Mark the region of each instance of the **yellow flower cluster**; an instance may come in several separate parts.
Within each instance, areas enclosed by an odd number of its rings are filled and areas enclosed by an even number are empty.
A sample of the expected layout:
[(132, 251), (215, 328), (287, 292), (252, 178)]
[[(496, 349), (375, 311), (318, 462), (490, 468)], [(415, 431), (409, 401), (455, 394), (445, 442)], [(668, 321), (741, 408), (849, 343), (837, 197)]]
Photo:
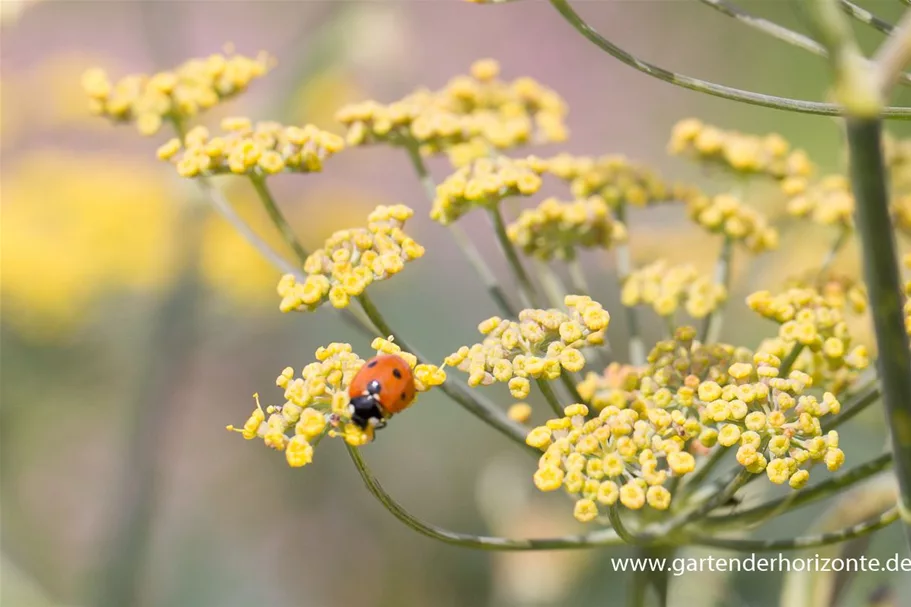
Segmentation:
[[(315, 354), (316, 361), (303, 368), (300, 377), (295, 378), (292, 367), (285, 368), (275, 382), (284, 391), (285, 404), (262, 408), (256, 395), (256, 408), (241, 429), (228, 425), (227, 430), (241, 433), (247, 441), (260, 437), (269, 448), (284, 452), (289, 466), (299, 467), (312, 463), (314, 448), (325, 436), (343, 438), (349, 445), (360, 446), (372, 441), (374, 436), (373, 427), (363, 430), (351, 421), (348, 387), (366, 361), (353, 352), (350, 343), (332, 343), (318, 349)], [(378, 338), (370, 345), (380, 354), (397, 354), (413, 368), (417, 392), (423, 392), (442, 384), (446, 378), (444, 370), (434, 365), (418, 364), (414, 355), (402, 351), (398, 346), (387, 340)]]
[(733, 241), (743, 243), (752, 253), (759, 253), (778, 248), (778, 231), (773, 227), (769, 226), (766, 217), (754, 209), (743, 204), (735, 197), (729, 194), (721, 194), (710, 198), (702, 195), (693, 197), (687, 205), (687, 212), (691, 219), (710, 232), (723, 234)]
[(763, 174), (780, 181), (785, 192), (796, 193), (803, 189), (814, 168), (805, 151), (798, 149), (792, 150), (790, 145), (781, 135), (773, 133), (762, 137), (718, 128), (704, 123), (696, 119), (687, 119), (679, 122), (673, 127), (668, 149), (671, 154), (685, 154), (699, 161), (717, 163), (741, 174)]
[(609, 248), (616, 242), (626, 241), (626, 227), (614, 219), (606, 202), (599, 197), (594, 196), (587, 199), (565, 202), (552, 198), (547, 198), (534, 209), (524, 210), (515, 222), (508, 226), (507, 234), (511, 241), (529, 255), (546, 261), (555, 258), (563, 260), (576, 258), (576, 248)]
[(647, 411), (607, 406), (594, 419), (588, 419), (589, 408), (582, 404), (566, 406), (564, 417), (550, 420), (544, 425), (530, 431), (526, 439), (527, 444), (543, 451), (533, 481), (539, 490), (547, 492), (562, 488), (575, 498), (574, 515), (580, 522), (590, 522), (599, 516), (599, 507), (611, 507), (618, 503), (626, 508), (637, 510), (647, 505), (657, 510), (665, 510), (670, 506), (672, 495), (664, 485), (668, 478), (684, 476), (695, 469), (695, 458), (684, 450), (685, 440), (678, 435), (675, 423), (667, 415), (666, 423), (655, 423)]
[(828, 272), (819, 277), (817, 270), (810, 270), (802, 275), (793, 277), (787, 280), (784, 285), (785, 289), (805, 289), (818, 288), (818, 292), (828, 306), (859, 314), (866, 312), (869, 302), (865, 284), (857, 278), (849, 275), (832, 272)]
[(480, 158), (458, 169), (437, 186), (436, 195), (430, 214), (431, 218), (444, 225), (449, 225), (475, 207), (495, 208), (502, 199), (517, 195), (529, 196), (537, 192), (542, 186), (541, 174), (542, 168), (537, 158), (515, 159), (499, 156), (495, 158)]
[(900, 230), (906, 235), (911, 236), (911, 194), (905, 194), (897, 196), (891, 206), (893, 220), (896, 228)]
[(452, 151), (452, 158), (457, 167), (475, 158), (487, 155), (494, 149), (501, 150), (528, 143), (563, 142), (568, 137), (564, 121), (567, 110), (565, 102), (557, 93), (527, 77), (508, 82), (499, 79), (499, 64), (489, 58), (472, 63), (470, 74), (454, 77), (442, 89), (434, 91), (422, 89), (388, 105), (367, 101), (345, 106), (337, 113), (336, 118), (347, 127), (347, 141), (351, 146), (378, 143), (389, 143), (395, 145), (419, 145), (425, 154)]
[(831, 471), (839, 468), (844, 460), (836, 432), (822, 434), (820, 417), (840, 412), (840, 402), (828, 391), (820, 400), (806, 392), (813, 382), (808, 374), (795, 370), (780, 378), (781, 360), (766, 352), (755, 353), (721, 344), (706, 346), (694, 340), (694, 328), (678, 328), (674, 339), (658, 343), (649, 356), (647, 369), (615, 367), (602, 377), (591, 375), (580, 387), (580, 394), (601, 412), (595, 419), (587, 419), (588, 408), (581, 404), (568, 407), (565, 416), (530, 431), (525, 442), (544, 451), (534, 481), (539, 490), (550, 491), (563, 487), (578, 498), (574, 514), (582, 522), (594, 519), (599, 505), (609, 506), (619, 501), (625, 508), (638, 509), (646, 505), (665, 510), (671, 501), (670, 492), (658, 490), (669, 476), (683, 476), (695, 468), (693, 454), (713, 448), (737, 448), (737, 462), (754, 475), (764, 472), (772, 482), (800, 489), (809, 479), (808, 464), (822, 460)]
[(787, 206), (788, 213), (797, 217), (810, 217), (814, 222), (824, 225), (834, 225), (847, 229), (853, 227), (854, 198), (848, 178), (842, 175), (834, 174), (823, 178), (789, 200)]
[(668, 317), (674, 315), (681, 304), (685, 306), (687, 313), (694, 318), (703, 318), (713, 311), (727, 299), (727, 292), (723, 285), (714, 283), (709, 277), (700, 275), (694, 266), (690, 265), (669, 266), (665, 260), (659, 260), (630, 274), (625, 281), (621, 293), (621, 301), (624, 306), (630, 307), (643, 304), (650, 305), (659, 316)]
[(612, 208), (625, 204), (641, 206), (677, 201), (687, 201), (698, 194), (698, 190), (690, 186), (679, 184), (668, 184), (655, 172), (648, 168), (631, 162), (623, 155), (608, 155), (596, 158), (585, 156), (575, 156), (564, 153), (541, 161), (545, 171), (568, 183), (572, 193), (576, 198), (600, 197)]
[(386, 279), (402, 271), (405, 264), (423, 256), (425, 249), (403, 231), (404, 224), (414, 213), (408, 206), (400, 205), (379, 205), (368, 217), (367, 227), (341, 230), (331, 235), (322, 248), (315, 251), (307, 258), (303, 268), (308, 277), (301, 283), (292, 273), (282, 276), (277, 288), (281, 301), (280, 308), (282, 312), (297, 311), (313, 311), (328, 300), (335, 309), (348, 307), (351, 298), (359, 296), (373, 282)]
[(746, 300), (750, 308), (764, 317), (780, 324), (777, 338), (764, 341), (759, 350), (783, 359), (797, 347), (802, 350), (791, 368), (807, 373), (816, 386), (824, 386), (836, 394), (852, 384), (858, 373), (869, 365), (867, 349), (862, 345), (852, 346), (852, 339), (841, 308), (835, 306), (815, 289), (790, 289), (777, 295), (764, 291), (753, 293)]
[(189, 131), (182, 142), (177, 138), (172, 139), (159, 148), (157, 154), (159, 159), (172, 162), (181, 176), (191, 178), (203, 174), (208, 175), (229, 173), (268, 175), (284, 171), (297, 172), (317, 172), (322, 170), (323, 161), (343, 149), (344, 143), (341, 137), (309, 125), (303, 127), (291, 126), (286, 127), (276, 122), (258, 122), (254, 126), (248, 118), (235, 117), (223, 119), (221, 126), (225, 133), (213, 137), (205, 126), (197, 126)]
[(211, 108), (223, 100), (243, 92), (253, 80), (266, 74), (273, 66), (273, 59), (265, 53), (253, 58), (230, 53), (210, 55), (206, 58), (192, 59), (172, 69), (151, 75), (139, 74), (127, 76), (113, 83), (102, 68), (93, 68), (84, 73), (82, 80), (83, 88), (90, 99), (90, 109), (94, 114), (106, 117), (117, 123), (135, 122), (137, 130), (145, 136), (157, 133), (165, 120), (183, 121)]
[(518, 321), (492, 317), (479, 324), (479, 331), (486, 337), (481, 343), (463, 347), (445, 359), (445, 363), (469, 374), (468, 384), (472, 386), (488, 385), (498, 382), (507, 383), (511, 394), (518, 399), (526, 399), (530, 392), (530, 378), (552, 380), (560, 377), (563, 370), (574, 372), (581, 371), (585, 364), (585, 359), (580, 350), (586, 346), (602, 344), (610, 319), (610, 314), (588, 296), (568, 295), (563, 301), (568, 311), (531, 309), (521, 310)]

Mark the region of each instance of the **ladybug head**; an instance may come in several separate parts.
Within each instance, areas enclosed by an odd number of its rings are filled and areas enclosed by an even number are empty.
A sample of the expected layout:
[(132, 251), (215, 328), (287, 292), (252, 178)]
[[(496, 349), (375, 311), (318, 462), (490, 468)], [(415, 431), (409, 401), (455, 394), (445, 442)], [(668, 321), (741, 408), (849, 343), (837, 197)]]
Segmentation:
[(372, 393), (368, 393), (363, 395), (355, 397), (350, 400), (349, 407), (352, 422), (359, 427), (364, 430), (371, 426), (375, 429), (382, 428), (387, 424), (378, 398)]

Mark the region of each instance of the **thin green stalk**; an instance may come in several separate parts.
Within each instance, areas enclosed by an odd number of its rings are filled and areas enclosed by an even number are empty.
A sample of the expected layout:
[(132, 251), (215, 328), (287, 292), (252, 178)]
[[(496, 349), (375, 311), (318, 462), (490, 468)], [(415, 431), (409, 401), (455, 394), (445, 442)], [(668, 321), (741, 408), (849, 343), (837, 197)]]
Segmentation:
[(899, 512), (897, 507), (888, 510), (882, 514), (855, 525), (836, 531), (810, 536), (772, 540), (759, 540), (724, 538), (720, 538), (697, 534), (692, 534), (687, 537), (688, 542), (698, 545), (709, 546), (742, 552), (752, 552), (782, 550), (797, 550), (813, 548), (839, 543), (868, 534), (888, 526), (899, 519)]
[(685, 476), (685, 487), (690, 488), (698, 488), (702, 486), (702, 483), (721, 462), (729, 452), (729, 448), (720, 445), (716, 445), (713, 451), (708, 457), (703, 460), (703, 464), (690, 475)]
[(574, 257), (567, 261), (567, 267), (570, 279), (570, 284), (575, 294), (582, 295), (589, 295), (591, 292), (583, 269), (577, 257)]
[(817, 273), (817, 284), (821, 284), (824, 279), (825, 275), (831, 267), (838, 254), (850, 238), (852, 232), (850, 228), (842, 227), (839, 230), (824, 258)]
[[(536, 455), (541, 455), (538, 450), (526, 445), (525, 440), (527, 429), (509, 418), (505, 413), (488, 400), (475, 393), (463, 382), (450, 376), (440, 387), (443, 392), (467, 410), (531, 452)], [(365, 292), (357, 298), (364, 312), (378, 331), (377, 335), (386, 338), (392, 336), (394, 340), (402, 349), (415, 355), (420, 363), (426, 364), (430, 362), (413, 348), (398, 334), (392, 330), (372, 301)]]
[(825, 433), (837, 428), (865, 410), (871, 405), (879, 400), (881, 395), (878, 383), (874, 380), (850, 396), (848, 401), (842, 406), (842, 410), (838, 415), (822, 424), (822, 430)]
[[(629, 336), (629, 360), (631, 365), (639, 367), (646, 363), (646, 354), (645, 345), (640, 332), (639, 321), (636, 308), (631, 306), (623, 306), (626, 312), (627, 328)], [(616, 245), (615, 250), (618, 285), (621, 291), (625, 282), (632, 272), (631, 254), (628, 243), (622, 242)], [(616, 210), (616, 218), (628, 228), (625, 202), (621, 201)]]
[(906, 10), (902, 16), (892, 35), (886, 40), (877, 51), (873, 59), (879, 82), (880, 93), (887, 98), (896, 82), (903, 82), (904, 71), (911, 60), (911, 10)]
[(622, 541), (613, 530), (601, 530), (583, 535), (535, 539), (517, 539), (487, 536), (481, 536), (450, 531), (432, 524), (424, 522), (410, 514), (387, 493), (369, 469), (361, 456), (358, 448), (346, 445), (350, 456), (363, 481), (372, 495), (391, 513), (410, 528), (428, 537), (450, 544), (482, 550), (504, 551), (557, 550), (590, 548), (606, 546), (621, 545)]
[(631, 532), (626, 527), (622, 520), (622, 519), (619, 509), (620, 508), (619, 504), (615, 502), (608, 510), (608, 516), (612, 526), (617, 535), (628, 545), (636, 545), (640, 543), (639, 539)]
[[(491, 269), (466, 232), (457, 223), (453, 223), (448, 226), (449, 231), (463, 255), (481, 279), (488, 293), (504, 315), (510, 318), (516, 318), (517, 310), (509, 301)], [(416, 144), (412, 142), (408, 142), (403, 146), (416, 173), (430, 205), (434, 203), (436, 196), (436, 186)]]
[(891, 454), (886, 453), (870, 461), (852, 468), (813, 486), (798, 491), (794, 491), (783, 497), (767, 501), (756, 506), (729, 514), (706, 517), (700, 525), (700, 529), (740, 528), (758, 524), (800, 507), (832, 496), (847, 488), (867, 479), (889, 468), (893, 462)]
[[(726, 235), (723, 240), (715, 270), (715, 282), (723, 286), (728, 294), (728, 300), (730, 295), (731, 269), (731, 263), (734, 246), (733, 240)], [(704, 343), (714, 343), (718, 340), (723, 322), (724, 312), (724, 302), (719, 307), (709, 313), (704, 322), (700, 340)]]
[(506, 258), (518, 282), (520, 295), (525, 307), (540, 307), (534, 287), (520, 259), (516, 250), (508, 236), (502, 214), (498, 208), (492, 208), (487, 211), (495, 232), (499, 246)]
[(890, 23), (878, 17), (869, 11), (859, 6), (848, 0), (839, 0), (841, 8), (844, 12), (856, 20), (881, 32), (887, 34), (892, 34), (894, 27)]
[(748, 26), (777, 39), (820, 56), (827, 57), (827, 52), (823, 46), (811, 38), (800, 33), (789, 29), (776, 23), (753, 14), (726, 0), (699, 0), (699, 1), (732, 18)]
[(555, 393), (546, 379), (540, 378), (536, 379), (536, 383), (551, 408), (558, 419), (564, 417), (564, 409)]
[(251, 175), (250, 179), (258, 196), (270, 217), (285, 241), (294, 252), (301, 264), (305, 263), (310, 254), (301, 244), (287, 220), (279, 208), (266, 182), (265, 178), (261, 175)]
[(779, 370), (779, 377), (787, 377), (798, 358), (804, 348), (804, 344), (799, 343), (795, 343), (787, 355), (782, 361)]
[(865, 281), (868, 289), (878, 351), (877, 366), (895, 463), (895, 472), (900, 488), (899, 502), (906, 535), (911, 544), (911, 351), (904, 323), (901, 277), (896, 257), (895, 239), (889, 212), (889, 199), (882, 143), (882, 124), (880, 120), (855, 118), (847, 120), (847, 129), (852, 187), (856, 201), (855, 216), (862, 252)]
[(673, 523), (672, 530), (679, 529), (689, 524), (703, 519), (712, 511), (728, 503), (734, 496), (754, 475), (745, 469), (741, 469), (731, 481), (724, 488), (690, 510)]
[[(673, 72), (641, 60), (608, 40), (586, 23), (579, 14), (574, 11), (567, 0), (550, 0), (551, 5), (557, 10), (566, 21), (588, 40), (621, 62), (657, 79), (694, 91), (744, 103), (794, 112), (833, 116), (843, 114), (842, 108), (838, 104), (814, 102), (767, 95), (725, 86)], [(904, 119), (911, 119), (911, 108), (903, 107), (886, 107), (883, 113), (884, 117)]]

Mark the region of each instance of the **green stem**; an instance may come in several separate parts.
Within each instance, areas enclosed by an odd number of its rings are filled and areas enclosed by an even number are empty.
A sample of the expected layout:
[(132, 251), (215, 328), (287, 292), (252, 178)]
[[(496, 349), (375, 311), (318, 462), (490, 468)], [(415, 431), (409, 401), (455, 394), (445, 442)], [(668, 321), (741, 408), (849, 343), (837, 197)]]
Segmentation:
[[(491, 269), (466, 232), (457, 223), (447, 226), (459, 249), (481, 279), (490, 296), (504, 315), (510, 318), (516, 318), (517, 310), (509, 301)], [(403, 146), (416, 173), (427, 198), (432, 205), (436, 197), (436, 186), (415, 142), (410, 141)]]
[(699, 1), (732, 18), (767, 35), (817, 55), (826, 57), (827, 53), (824, 47), (816, 41), (809, 37), (780, 25), (776, 23), (753, 14), (726, 0), (699, 0)]
[(850, 238), (852, 232), (850, 228), (842, 227), (838, 232), (821, 264), (820, 268), (817, 273), (817, 284), (821, 285), (822, 281), (836, 258), (838, 254)]
[[(642, 366), (646, 363), (646, 356), (645, 345), (640, 333), (637, 311), (634, 306), (624, 306), (626, 313), (627, 326), (629, 337), (629, 356), (630, 364), (637, 367)], [(616, 269), (619, 289), (622, 289), (625, 282), (632, 272), (632, 266), (630, 250), (627, 242), (617, 243), (615, 248), (616, 262)], [(616, 210), (617, 220), (624, 224), (628, 228), (625, 202), (621, 201)]]
[(839, 4), (844, 12), (856, 20), (881, 32), (887, 34), (891, 34), (894, 28), (891, 24), (875, 15), (869, 11), (847, 0), (839, 0)]
[(409, 513), (386, 492), (367, 466), (361, 456), (358, 448), (346, 445), (350, 456), (363, 481), (372, 495), (391, 513), (410, 528), (426, 536), (446, 543), (475, 549), (497, 551), (521, 551), (577, 549), (619, 545), (623, 543), (613, 530), (601, 530), (583, 535), (535, 539), (516, 539), (500, 537), (480, 536), (450, 531), (422, 521)]
[(703, 482), (720, 463), (729, 452), (729, 448), (720, 445), (716, 445), (713, 451), (708, 457), (703, 460), (703, 464), (691, 474), (685, 477), (685, 488), (697, 488), (701, 486)]
[(688, 512), (682, 515), (671, 524), (671, 531), (674, 531), (694, 522), (702, 520), (710, 513), (717, 508), (722, 506), (729, 502), (733, 497), (754, 475), (745, 469), (741, 469), (727, 485), (720, 491), (715, 493), (697, 505)]
[(794, 364), (797, 360), (804, 348), (804, 344), (799, 343), (795, 343), (785, 358), (783, 359), (779, 368), (779, 377), (786, 378), (790, 372)]
[[(723, 286), (728, 295), (725, 301), (730, 299), (731, 266), (734, 244), (730, 237), (725, 235), (715, 269), (715, 282)], [(709, 314), (704, 321), (702, 334), (699, 339), (705, 344), (717, 342), (723, 322), (725, 304), (723, 303)]]
[(885, 40), (874, 56), (873, 60), (878, 76), (880, 91), (884, 97), (888, 97), (896, 82), (903, 82), (907, 74), (903, 71), (911, 60), (911, 11), (906, 10), (902, 16), (892, 35)]
[(574, 257), (567, 261), (567, 267), (570, 279), (570, 284), (575, 294), (582, 295), (589, 295), (591, 292), (583, 269), (577, 257)]
[[(489, 401), (471, 391), (467, 384), (451, 377), (447, 377), (446, 381), (440, 386), (441, 390), (464, 408), (512, 440), (518, 443), (535, 455), (539, 456), (541, 452), (525, 444), (527, 429), (512, 420), (502, 411)], [(372, 301), (365, 292), (357, 298), (364, 312), (379, 332), (375, 334), (384, 338), (392, 336), (396, 344), (404, 350), (416, 356), (419, 362), (423, 364), (429, 364), (428, 360), (405, 342), (403, 338), (392, 330)]]
[[(551, 5), (557, 10), (566, 21), (588, 40), (621, 62), (650, 76), (686, 89), (744, 103), (794, 112), (833, 116), (843, 114), (841, 106), (830, 103), (813, 102), (768, 95), (725, 86), (673, 72), (641, 60), (603, 37), (587, 23), (570, 6), (568, 0), (550, 0)], [(882, 115), (892, 118), (911, 119), (911, 108), (903, 107), (887, 107)]]
[(636, 545), (640, 543), (639, 539), (631, 532), (626, 527), (622, 520), (619, 504), (615, 502), (608, 510), (608, 516), (612, 526), (617, 535), (628, 545)]
[(869, 462), (854, 467), (814, 486), (790, 493), (784, 497), (773, 499), (753, 507), (728, 514), (708, 517), (700, 524), (700, 528), (708, 529), (739, 528), (752, 526), (800, 507), (839, 493), (842, 489), (852, 486), (890, 467), (893, 461), (890, 453), (886, 453)]
[(709, 546), (742, 552), (752, 552), (782, 550), (799, 550), (820, 547), (843, 542), (882, 529), (899, 519), (899, 512), (897, 506), (878, 516), (874, 517), (856, 525), (832, 532), (811, 536), (805, 536), (772, 540), (758, 540), (723, 538), (694, 534), (688, 536), (687, 540), (691, 543), (705, 546)]
[(868, 408), (871, 405), (879, 400), (881, 395), (878, 383), (874, 380), (860, 389), (855, 393), (850, 396), (848, 401), (844, 404), (841, 411), (838, 415), (822, 424), (822, 431), (826, 433), (840, 426)]
[(847, 119), (848, 144), (850, 155), (852, 187), (856, 201), (855, 216), (862, 252), (865, 279), (868, 289), (878, 352), (877, 363), (888, 427), (891, 433), (892, 447), (900, 490), (899, 502), (907, 540), (911, 543), (911, 351), (904, 323), (901, 277), (896, 257), (895, 239), (889, 212), (889, 201), (882, 143), (882, 122), (877, 119)]
[(560, 405), (559, 400), (550, 385), (546, 379), (539, 378), (535, 381), (557, 418), (561, 418), (564, 417), (564, 408)]
[(273, 222), (286, 242), (294, 252), (301, 264), (305, 263), (310, 254), (301, 244), (287, 220), (277, 205), (263, 175), (250, 175), (250, 179), (258, 196)]
[(512, 243), (509, 239), (501, 212), (498, 208), (490, 208), (488, 214), (492, 224), (501, 250), (507, 259), (508, 263), (519, 283), (519, 291), (524, 307), (539, 307), (540, 305), (537, 299), (534, 287)]

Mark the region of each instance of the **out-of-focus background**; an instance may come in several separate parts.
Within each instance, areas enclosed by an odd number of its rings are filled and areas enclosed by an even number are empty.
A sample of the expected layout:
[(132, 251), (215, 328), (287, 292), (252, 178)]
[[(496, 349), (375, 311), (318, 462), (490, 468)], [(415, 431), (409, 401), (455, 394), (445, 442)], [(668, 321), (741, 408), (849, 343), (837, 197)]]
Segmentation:
[[(481, 57), (498, 58), (505, 78), (529, 75), (562, 93), (569, 105), (570, 143), (532, 150), (541, 155), (565, 149), (580, 154), (621, 152), (674, 178), (706, 181), (698, 169), (664, 152), (673, 123), (691, 115), (728, 128), (783, 134), (829, 171), (842, 165), (839, 128), (833, 120), (735, 105), (665, 85), (612, 60), (574, 32), (547, 3), (529, 1), (491, 7), (446, 0), (418, 2), (0, 1), (2, 9), (2, 148), (2, 407), (0, 411), (1, 601), (4, 607), (268, 605), (272, 607), (609, 605), (623, 597), (622, 575), (610, 571), (608, 557), (630, 553), (623, 549), (571, 553), (489, 554), (439, 544), (411, 532), (371, 499), (336, 440), (320, 445), (313, 466), (290, 470), (281, 456), (224, 429), (245, 420), (257, 391), (265, 403), (281, 402), (273, 380), (285, 366), (304, 367), (320, 344), (348, 340), (366, 357), (370, 345), (327, 312), (281, 315), (275, 290), (278, 275), (214, 214), (197, 227), (184, 214), (199, 190), (153, 156), (166, 133), (147, 138), (89, 115), (79, 79), (86, 68), (100, 65), (114, 78), (135, 72), (152, 72), (221, 50), (228, 41), (246, 55), (265, 50), (279, 59), (276, 69), (239, 97), (202, 116), (204, 125), (233, 114), (339, 130), (332, 114), (340, 104), (370, 98), (389, 103), (419, 86), (438, 87)], [(329, 159), (323, 174), (273, 178), (276, 195), (305, 244), (314, 249), (332, 230), (358, 225), (377, 203), (404, 202), (418, 210), (410, 231), (429, 248), (425, 258), (370, 291), (391, 322), (436, 361), (476, 338), (476, 324), (496, 311), (445, 231), (427, 218), (428, 205), (401, 151), (366, 147)], [(531, 483), (534, 462), (440, 394), (430, 394), (364, 452), (387, 489), (416, 515), (455, 530), (523, 537), (579, 531), (562, 496), (538, 495)], [(823, 99), (828, 74), (822, 60), (760, 35), (695, 2), (629, 2), (576, 2), (580, 12), (614, 41), (665, 67), (744, 88), (808, 99)], [(751, 347), (775, 328), (752, 318), (742, 297), (819, 263), (832, 232), (784, 221), (781, 199), (771, 192), (752, 201), (781, 223), (782, 248), (749, 264), (739, 255), (723, 339)], [(681, 207), (633, 213), (632, 252), (639, 263), (665, 256), (710, 270), (720, 244), (686, 221)], [(781, 574), (735, 574), (726, 593), (723, 573), (674, 578), (673, 604), (776, 605)], [(885, 436), (878, 407), (854, 421), (843, 438), (850, 463), (880, 452)], [(612, 312), (619, 307), (611, 254), (589, 253), (582, 257), (596, 295)], [(282, 250), (247, 185), (226, 180), (226, 193), (265, 237)], [(503, 279), (507, 274), (484, 222), (470, 215), (464, 222)], [(760, 1), (742, 6), (797, 28), (805, 27), (789, 3)], [(862, 575), (850, 591), (854, 605), (883, 582), (902, 583), (909, 597), (909, 580), (883, 573)], [(821, 515), (816, 506), (762, 531), (771, 537), (795, 534)], [(899, 533), (877, 535), (870, 550), (887, 556), (904, 549)], [(622, 315), (616, 312), (608, 335), (620, 352), (626, 347)], [(902, 4), (884, 1), (865, 4), (893, 22)], [(839, 270), (857, 272), (857, 250), (850, 246), (837, 260)], [(879, 34), (860, 29), (865, 48), (872, 49)], [(437, 180), (448, 170), (443, 160), (430, 163)], [(890, 122), (890, 132), (907, 137), (908, 127)], [(490, 390), (507, 407), (508, 394)]]

